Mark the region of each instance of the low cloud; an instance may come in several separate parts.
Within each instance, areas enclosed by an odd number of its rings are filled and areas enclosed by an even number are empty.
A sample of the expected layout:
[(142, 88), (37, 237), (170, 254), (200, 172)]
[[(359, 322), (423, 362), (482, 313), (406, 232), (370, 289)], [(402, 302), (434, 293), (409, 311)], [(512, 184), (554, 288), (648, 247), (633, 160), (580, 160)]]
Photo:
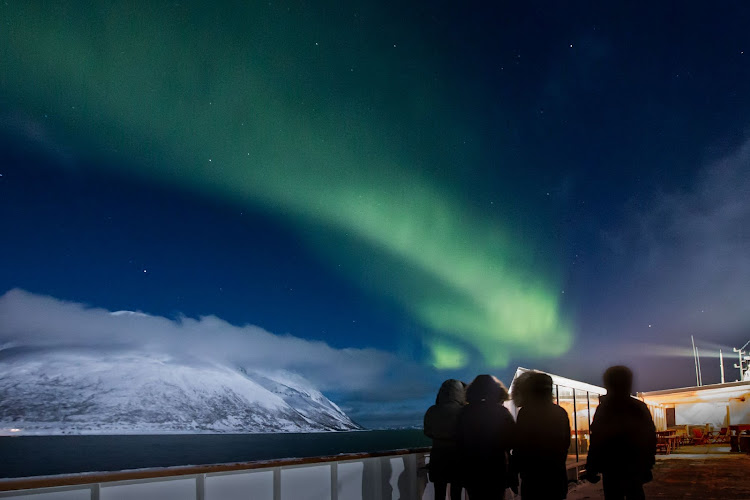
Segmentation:
[(114, 312), (14, 289), (0, 296), (0, 346), (22, 346), (46, 348), (126, 349), (169, 354), (190, 362), (213, 361), (230, 363), (254, 369), (291, 371), (304, 376), (320, 389), (341, 395), (342, 399), (365, 400), (369, 399), (397, 401), (403, 398), (424, 396), (427, 384), (412, 383), (414, 379), (426, 381), (431, 375), (423, 368), (378, 349), (336, 349), (321, 341), (312, 341), (288, 335), (276, 335), (254, 325), (236, 326), (214, 316), (204, 316), (197, 319), (185, 317), (175, 319), (130, 312)]
[(616, 249), (622, 260), (633, 263), (631, 269), (623, 269), (629, 278), (625, 289), (642, 312), (651, 316), (643, 327), (672, 332), (705, 332), (709, 335), (738, 333), (750, 326), (750, 286), (750, 175), (750, 140), (734, 152), (708, 166), (697, 179), (692, 190), (662, 193), (646, 211), (640, 210), (634, 213), (634, 223), (618, 236)]
[[(704, 367), (704, 383), (719, 381), (718, 349), (723, 347), (725, 358), (730, 346), (741, 346), (747, 339), (750, 322), (750, 181), (750, 140), (722, 158), (707, 164), (687, 189), (658, 193), (648, 202), (631, 206), (628, 223), (604, 235), (609, 249), (607, 264), (596, 277), (611, 285), (609, 291), (593, 299), (584, 322), (591, 341), (587, 352), (601, 352), (608, 361), (623, 361), (641, 368), (650, 385), (685, 384), (695, 377), (690, 335), (694, 335), (702, 358), (709, 358), (709, 378)], [(665, 362), (654, 363), (653, 355), (663, 357)]]

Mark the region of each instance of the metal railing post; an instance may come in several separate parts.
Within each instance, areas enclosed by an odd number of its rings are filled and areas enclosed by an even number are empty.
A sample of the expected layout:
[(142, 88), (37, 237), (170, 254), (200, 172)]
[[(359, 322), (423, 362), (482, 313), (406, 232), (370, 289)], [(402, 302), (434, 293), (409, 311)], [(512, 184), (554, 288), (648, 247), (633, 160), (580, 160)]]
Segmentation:
[(273, 467), (273, 500), (281, 500), (281, 467)]
[(338, 462), (331, 462), (331, 500), (338, 500)]
[(575, 440), (576, 460), (578, 463), (579, 459), (579, 447), (577, 427), (577, 419), (576, 392), (575, 388), (572, 389), (573, 399), (573, 412), (574, 430)]
[(205, 500), (205, 484), (206, 474), (200, 474), (196, 476), (196, 500)]

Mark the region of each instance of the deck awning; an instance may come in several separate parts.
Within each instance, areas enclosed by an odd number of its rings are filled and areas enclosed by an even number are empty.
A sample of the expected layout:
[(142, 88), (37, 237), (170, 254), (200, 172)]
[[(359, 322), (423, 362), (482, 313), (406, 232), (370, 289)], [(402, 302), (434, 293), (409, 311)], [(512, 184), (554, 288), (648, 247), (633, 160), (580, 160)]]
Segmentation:
[[(605, 395), (607, 391), (605, 388), (579, 381), (559, 376), (548, 372), (544, 372), (552, 378), (554, 384), (578, 390), (585, 391), (601, 395)], [(521, 367), (518, 367), (513, 380), (526, 371), (535, 371)]]
[(680, 388), (656, 391), (642, 392), (637, 395), (648, 404), (689, 404), (705, 402), (708, 403), (727, 402), (734, 399), (750, 398), (750, 381), (737, 382)]

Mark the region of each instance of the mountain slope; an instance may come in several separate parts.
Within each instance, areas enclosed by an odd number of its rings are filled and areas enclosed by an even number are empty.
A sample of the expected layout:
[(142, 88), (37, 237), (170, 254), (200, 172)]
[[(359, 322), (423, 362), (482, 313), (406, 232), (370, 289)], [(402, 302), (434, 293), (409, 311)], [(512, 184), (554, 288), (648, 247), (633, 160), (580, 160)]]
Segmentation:
[(170, 357), (134, 352), (105, 354), (89, 351), (45, 351), (15, 352), (3, 351), (0, 360), (0, 433), (32, 434), (162, 433), (197, 432), (301, 432), (359, 429), (336, 405), (301, 378), (284, 372), (261, 374), (214, 363), (200, 362), (180, 362)]

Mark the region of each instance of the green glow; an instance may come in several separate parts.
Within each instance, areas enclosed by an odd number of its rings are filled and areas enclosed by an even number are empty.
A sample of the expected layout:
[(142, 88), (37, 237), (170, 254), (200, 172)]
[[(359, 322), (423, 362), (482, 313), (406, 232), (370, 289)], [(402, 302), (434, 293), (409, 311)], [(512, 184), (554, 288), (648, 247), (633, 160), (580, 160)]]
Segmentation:
[[(392, 134), (388, 108), (377, 109), (378, 100), (368, 96), (387, 83), (382, 74), (390, 74), (387, 55), (374, 59), (368, 69), (353, 71), (335, 65), (348, 54), (319, 55), (305, 17), (289, 25), (251, 7), (226, 14), (226, 22), (215, 26), (203, 21), (209, 14), (146, 4), (132, 11), (117, 2), (102, 9), (37, 6), (32, 2), (19, 2), (2, 9), (9, 24), (0, 31), (0, 91), (67, 130), (96, 153), (102, 165), (225, 200), (262, 207), (306, 227), (310, 225), (359, 239), (372, 253), (385, 255), (397, 267), (381, 266), (371, 286), (381, 295), (390, 296), (439, 337), (452, 342), (426, 339), (437, 368), (456, 368), (469, 362), (468, 349), (480, 352), (486, 363), (501, 367), (514, 355), (558, 356), (569, 348), (572, 334), (558, 307), (558, 287), (532, 267), (527, 250), (503, 230), (500, 220), (469, 211), (454, 190), (418, 174), (419, 160), (408, 144)], [(409, 89), (388, 94), (392, 108), (427, 116), (442, 103), (417, 76)], [(335, 263), (348, 256), (313, 237), (310, 244), (330, 249), (320, 253)], [(268, 29), (285, 35), (268, 43)], [(354, 268), (369, 265), (361, 259), (350, 259)], [(341, 89), (329, 88), (342, 80)]]
[(469, 358), (466, 352), (460, 348), (437, 339), (432, 341), (429, 346), (432, 353), (432, 363), (434, 367), (441, 369), (458, 369), (464, 367), (468, 363)]

